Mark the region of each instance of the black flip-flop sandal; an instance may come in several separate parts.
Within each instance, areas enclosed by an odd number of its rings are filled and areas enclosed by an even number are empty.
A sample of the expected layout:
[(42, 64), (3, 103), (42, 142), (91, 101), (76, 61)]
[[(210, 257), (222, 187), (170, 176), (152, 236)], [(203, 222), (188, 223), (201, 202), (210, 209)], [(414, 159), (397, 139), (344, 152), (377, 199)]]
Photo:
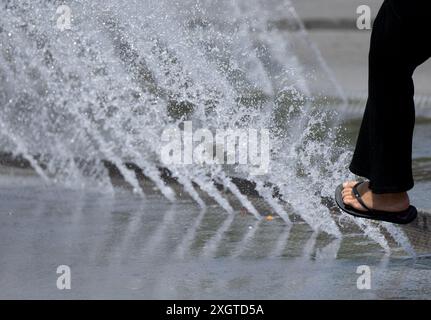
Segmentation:
[(409, 206), (409, 208), (403, 211), (399, 212), (390, 212), (375, 210), (368, 208), (363, 201), (359, 192), (357, 189), (360, 184), (365, 182), (359, 182), (354, 186), (352, 190), (354, 195), (357, 200), (366, 211), (361, 211), (354, 208), (348, 205), (344, 204), (342, 197), (343, 184), (338, 186), (335, 192), (335, 199), (338, 206), (344, 211), (352, 216), (374, 220), (385, 221), (397, 224), (407, 224), (415, 220), (417, 216), (417, 209), (413, 206)]

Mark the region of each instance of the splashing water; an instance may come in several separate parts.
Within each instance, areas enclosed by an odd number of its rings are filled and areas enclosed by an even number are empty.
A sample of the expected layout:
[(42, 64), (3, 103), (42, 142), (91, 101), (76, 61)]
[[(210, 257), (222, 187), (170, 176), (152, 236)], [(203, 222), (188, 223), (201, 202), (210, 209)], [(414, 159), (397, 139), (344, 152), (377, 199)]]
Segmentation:
[[(166, 167), (182, 187), (201, 207), (205, 207), (202, 192), (207, 194), (229, 213), (234, 211), (233, 206), (213, 182), (223, 185), (251, 213), (260, 218), (259, 213), (231, 180), (231, 173), (253, 182), (259, 195), (290, 225), (291, 219), (285, 209), (285, 202), (315, 231), (322, 231), (339, 238), (341, 232), (329, 209), (322, 204), (322, 197), (332, 197), (333, 187), (346, 177), (344, 172), (349, 155), (337, 141), (339, 120), (325, 97), (337, 96), (343, 99), (342, 91), (316, 49), (307, 38), (301, 22), (289, 1), (275, 0), (243, 0), (231, 1), (187, 0), (179, 2), (164, 0), (70, 1), (71, 19), (70, 31), (57, 28), (57, 9), (63, 1), (34, 0), (30, 1), (1, 1), (0, 52), (0, 151), (23, 157), (47, 183), (61, 183), (73, 187), (92, 187), (113, 191), (105, 161), (113, 164), (136, 193), (145, 196), (136, 173), (126, 163), (134, 163), (168, 200), (175, 201), (177, 194), (162, 178), (159, 168), (164, 167), (160, 158), (161, 134), (169, 126), (179, 126), (185, 120), (192, 120), (194, 128), (206, 128), (212, 130), (235, 128), (268, 128), (271, 139), (271, 160), (269, 172), (262, 176), (252, 176), (248, 165), (236, 165), (228, 172), (223, 165), (171, 165)], [(368, 223), (353, 221), (385, 249), (389, 250), (384, 237), (377, 228)], [(405, 243), (399, 230), (393, 229), (390, 233)]]

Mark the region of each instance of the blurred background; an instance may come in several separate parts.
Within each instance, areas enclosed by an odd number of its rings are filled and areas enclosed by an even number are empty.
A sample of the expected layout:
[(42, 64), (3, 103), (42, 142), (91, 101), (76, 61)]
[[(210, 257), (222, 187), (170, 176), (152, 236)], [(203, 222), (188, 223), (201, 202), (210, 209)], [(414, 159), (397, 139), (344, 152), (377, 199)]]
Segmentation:
[[(368, 5), (371, 10), (372, 20), (376, 16), (383, 0), (327, 0), (323, 1), (319, 0), (291, 0), (309, 33), (310, 37), (317, 45), (326, 61), (334, 72), (337, 79), (342, 85), (348, 96), (354, 96), (365, 97), (367, 90), (367, 77), (368, 73), (367, 66), (369, 42), (371, 34), (371, 30), (359, 30), (356, 26), (356, 21), (359, 16), (356, 12), (358, 7), (362, 5)], [(428, 61), (417, 69), (414, 76), (416, 92), (417, 96), (431, 96), (431, 61)], [(428, 101), (424, 104), (429, 105)]]

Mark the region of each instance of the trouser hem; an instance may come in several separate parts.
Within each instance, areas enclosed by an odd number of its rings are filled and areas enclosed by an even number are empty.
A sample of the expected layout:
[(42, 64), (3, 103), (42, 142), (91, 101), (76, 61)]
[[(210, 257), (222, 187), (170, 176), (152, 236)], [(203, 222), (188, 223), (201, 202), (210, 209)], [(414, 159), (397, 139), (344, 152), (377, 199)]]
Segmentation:
[(401, 183), (397, 185), (386, 186), (382, 186), (376, 181), (375, 181), (367, 171), (360, 168), (358, 168), (351, 164), (348, 169), (353, 173), (358, 176), (367, 178), (372, 186), (371, 189), (374, 194), (397, 193), (406, 192), (410, 190), (414, 187), (414, 182), (412, 181), (405, 183)]

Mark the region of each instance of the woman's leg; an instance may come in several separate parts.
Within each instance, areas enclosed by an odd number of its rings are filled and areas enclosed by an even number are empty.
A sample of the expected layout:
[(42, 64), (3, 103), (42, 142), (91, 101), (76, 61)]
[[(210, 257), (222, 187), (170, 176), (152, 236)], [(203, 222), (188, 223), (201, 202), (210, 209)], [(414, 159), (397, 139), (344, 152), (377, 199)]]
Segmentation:
[[(409, 205), (406, 192), (413, 187), (412, 162), (412, 143), (415, 118), (414, 101), (414, 87), (412, 77), (415, 68), (422, 63), (430, 56), (429, 41), (425, 35), (429, 35), (426, 24), (416, 20), (414, 13), (414, 0), (410, 4), (409, 16), (403, 16), (403, 12), (397, 12), (391, 0), (386, 0), (382, 6), (376, 18), (372, 32), (369, 59), (369, 95), (355, 151), (350, 167), (351, 172), (370, 179), (370, 185), (363, 184), (362, 189), (363, 194), (371, 190), (374, 195), (383, 195), (382, 199), (386, 199), (393, 203), (395, 199), (400, 198), (400, 206), (394, 206), (393, 211)], [(345, 202), (354, 201), (355, 197), (350, 197), (352, 183), (346, 185), (344, 194), (348, 196)], [(418, 11), (418, 17), (425, 13)], [(374, 203), (368, 203), (372, 208)], [(379, 207), (384, 210), (389, 208)], [(374, 196), (375, 200), (380, 197)]]

